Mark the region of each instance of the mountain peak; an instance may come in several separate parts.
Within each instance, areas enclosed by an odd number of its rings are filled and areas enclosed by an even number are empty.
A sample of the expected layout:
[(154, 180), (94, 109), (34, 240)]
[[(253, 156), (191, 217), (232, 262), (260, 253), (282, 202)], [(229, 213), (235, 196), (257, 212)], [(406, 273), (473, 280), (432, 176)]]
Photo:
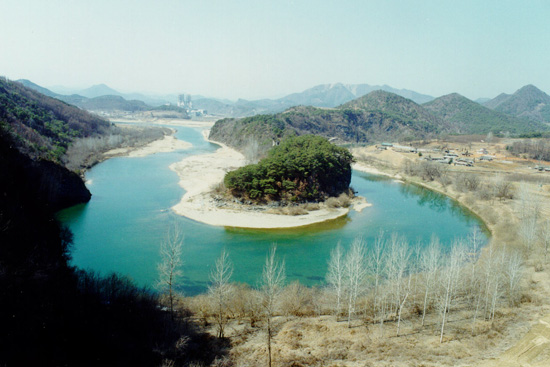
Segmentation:
[(379, 89), (371, 92), (363, 96), (346, 103), (341, 106), (343, 108), (351, 108), (355, 109), (359, 108), (366, 109), (384, 109), (385, 106), (399, 104), (412, 104), (416, 105), (416, 103), (406, 98), (390, 92)]
[(512, 95), (501, 94), (494, 99), (487, 102), (484, 105), (497, 111), (518, 117), (522, 117), (539, 122), (550, 122), (550, 96), (533, 85), (529, 84), (519, 89)]
[(545, 131), (549, 129), (542, 124), (535, 122), (530, 122), (502, 113), (479, 104), (457, 93), (453, 93), (438, 98), (423, 105), (427, 109), (432, 113), (438, 116), (449, 123), (453, 124), (462, 133), (484, 134), (491, 131), (496, 132), (507, 131), (515, 134), (532, 131)]
[(535, 98), (550, 99), (550, 97), (544, 92), (539, 89), (535, 86), (531, 84), (530, 84), (521, 88), (514, 93), (514, 95), (523, 96), (530, 98)]
[(91, 87), (90, 87), (79, 92), (79, 94), (88, 98), (93, 98), (105, 95), (121, 95), (121, 93), (111, 88), (105, 84), (98, 84)]

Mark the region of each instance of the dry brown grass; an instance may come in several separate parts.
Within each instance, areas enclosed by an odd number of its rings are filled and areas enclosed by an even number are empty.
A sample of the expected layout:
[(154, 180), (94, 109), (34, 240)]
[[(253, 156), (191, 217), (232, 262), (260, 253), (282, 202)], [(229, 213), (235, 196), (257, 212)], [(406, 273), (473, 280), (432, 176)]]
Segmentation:
[[(516, 200), (501, 200), (489, 195), (485, 201), (480, 198), (477, 185), (463, 182), (461, 187), (436, 181), (426, 183), (417, 178), (400, 175), (403, 179), (421, 184), (455, 198), (485, 221), (492, 233), (491, 246), (522, 251), (526, 259), (526, 265), (519, 307), (511, 309), (503, 297), (494, 320), (489, 321), (480, 316), (474, 324), (472, 310), (463, 302), (458, 302), (453, 308), (445, 330), (444, 343), (439, 343), (440, 320), (437, 309), (430, 307), (425, 326), (421, 327), (421, 294), (412, 294), (402, 321), (400, 337), (396, 337), (396, 322), (391, 316), (382, 324), (372, 324), (372, 315), (358, 315), (352, 322), (352, 328), (348, 328), (345, 318), (332, 316), (333, 295), (322, 289), (310, 288), (294, 283), (287, 287), (280, 298), (274, 323), (273, 350), (274, 366), (451, 366), (460, 365), (483, 366), (514, 366), (519, 364), (504, 364), (514, 360), (522, 350), (503, 353), (518, 343), (541, 318), (550, 314), (550, 264), (542, 260), (540, 247), (529, 253), (518, 237)], [(261, 317), (262, 309), (254, 290), (242, 285), (236, 289), (229, 308), (231, 320), (227, 329), (232, 345), (230, 357), (233, 366), (253, 366), (264, 365), (266, 360), (266, 337)], [(451, 167), (450, 175), (475, 172), (482, 182), (504, 168), (508, 179), (516, 184), (518, 179), (528, 182), (528, 188), (542, 204), (542, 216), (550, 217), (550, 192), (539, 186), (537, 179), (522, 179), (532, 174), (522, 165), (485, 164), (473, 168)], [(405, 158), (394, 157), (394, 152), (371, 152), (375, 157), (370, 161), (383, 163), (378, 168), (396, 167), (394, 163), (412, 158), (405, 153)], [(201, 304), (205, 299), (199, 297), (192, 307), (199, 317), (209, 318), (209, 307)], [(371, 300), (363, 298), (358, 305), (357, 310), (372, 309)], [(339, 198), (331, 198), (334, 203), (327, 201), (325, 205), (342, 205)], [(534, 340), (523, 340), (528, 347)], [(389, 157), (390, 161), (384, 162), (382, 157)]]
[(287, 208), (287, 215), (295, 216), (300, 215), (304, 215), (308, 214), (308, 212), (304, 207), (300, 206), (292, 206)]
[(320, 205), (317, 203), (306, 203), (304, 207), (306, 211), (315, 211), (320, 209)]

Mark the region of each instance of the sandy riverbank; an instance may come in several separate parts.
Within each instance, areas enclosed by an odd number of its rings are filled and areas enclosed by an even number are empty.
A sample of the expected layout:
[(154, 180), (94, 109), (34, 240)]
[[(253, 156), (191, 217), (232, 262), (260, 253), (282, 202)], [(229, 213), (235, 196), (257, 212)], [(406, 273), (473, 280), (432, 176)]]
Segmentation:
[[(104, 159), (120, 156), (135, 157), (144, 157), (152, 154), (169, 152), (188, 149), (192, 147), (191, 143), (177, 139), (174, 135), (177, 129), (172, 129), (174, 134), (166, 136), (162, 139), (154, 141), (142, 147), (129, 147), (113, 149), (104, 153)], [(207, 129), (212, 127), (215, 121), (199, 121), (183, 119), (126, 119), (122, 118), (118, 119), (114, 118), (109, 121), (112, 123), (130, 126), (155, 125), (167, 125)]]
[(219, 118), (217, 117), (206, 118), (201, 120), (179, 119), (171, 118), (126, 118), (122, 117), (120, 118), (110, 118), (109, 121), (116, 124), (139, 125), (167, 125), (176, 126), (195, 127), (208, 128), (212, 127)]
[(129, 147), (113, 149), (104, 153), (105, 158), (111, 158), (116, 156), (139, 157), (144, 157), (152, 154), (170, 152), (178, 150), (182, 150), (191, 148), (193, 144), (177, 139), (172, 135), (168, 135), (162, 139), (154, 141), (143, 147), (137, 148)]
[[(286, 228), (302, 226), (334, 219), (347, 215), (350, 208), (322, 208), (304, 215), (293, 216), (269, 213), (262, 209), (244, 206), (240, 208), (226, 208), (210, 194), (212, 190), (223, 181), (223, 177), (229, 171), (245, 165), (245, 159), (242, 154), (218, 142), (210, 141), (221, 146), (213, 153), (188, 157), (177, 163), (172, 164), (170, 168), (180, 176), (180, 186), (185, 189), (186, 193), (178, 204), (172, 208), (178, 214), (209, 225), (247, 228)], [(358, 198), (355, 205), (355, 210), (359, 211), (370, 205), (362, 198)], [(207, 136), (209, 131), (205, 130), (203, 135)]]

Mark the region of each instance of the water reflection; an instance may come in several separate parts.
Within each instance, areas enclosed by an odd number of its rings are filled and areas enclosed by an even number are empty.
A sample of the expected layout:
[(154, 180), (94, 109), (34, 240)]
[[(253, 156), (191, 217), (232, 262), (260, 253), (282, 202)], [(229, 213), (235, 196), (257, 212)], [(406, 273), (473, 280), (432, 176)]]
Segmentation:
[(447, 197), (437, 192), (429, 190), (421, 186), (413, 184), (400, 184), (399, 187), (399, 191), (406, 197), (417, 197), (417, 205), (422, 206), (428, 205), (429, 208), (438, 212), (442, 212), (446, 210), (448, 206), (449, 202)]
[(253, 236), (269, 234), (275, 234), (283, 236), (295, 236), (307, 233), (340, 230), (353, 221), (348, 215), (347, 215), (331, 220), (319, 223), (316, 223), (299, 227), (289, 228), (279, 228), (261, 229), (253, 228), (249, 229), (247, 228), (225, 227), (225, 231), (229, 234), (236, 234), (246, 236)]

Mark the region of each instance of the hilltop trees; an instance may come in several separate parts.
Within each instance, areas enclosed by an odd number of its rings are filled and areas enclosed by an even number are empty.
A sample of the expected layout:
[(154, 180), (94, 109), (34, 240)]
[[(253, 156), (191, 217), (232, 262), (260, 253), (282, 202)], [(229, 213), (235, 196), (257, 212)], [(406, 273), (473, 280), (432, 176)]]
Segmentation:
[(234, 196), (253, 200), (259, 202), (267, 200), (283, 200), (301, 202), (322, 200), (327, 196), (335, 196), (349, 189), (351, 178), (351, 165), (353, 158), (351, 154), (347, 149), (335, 146), (322, 137), (310, 135), (290, 138), (268, 152), (268, 156), (257, 164), (249, 165), (228, 173), (224, 179), (224, 184)]

